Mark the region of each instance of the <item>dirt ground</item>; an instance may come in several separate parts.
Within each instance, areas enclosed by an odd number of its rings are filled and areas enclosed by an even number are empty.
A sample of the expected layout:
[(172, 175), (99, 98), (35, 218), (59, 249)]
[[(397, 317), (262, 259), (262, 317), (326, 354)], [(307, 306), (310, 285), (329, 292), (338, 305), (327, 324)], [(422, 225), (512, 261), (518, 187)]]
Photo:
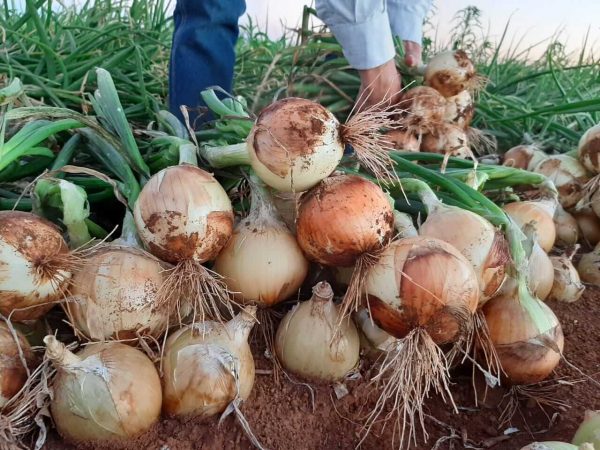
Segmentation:
[[(492, 448), (496, 450), (517, 450), (531, 441), (555, 440), (570, 441), (581, 420), (586, 409), (600, 409), (600, 385), (594, 383), (563, 361), (547, 386), (554, 400), (569, 406), (541, 407), (533, 399), (521, 399), (519, 409), (510, 423), (500, 424), (501, 412), (507, 401), (513, 397), (505, 397), (507, 388), (497, 388), (476, 405), (474, 399), (470, 366), (454, 370), (452, 391), (459, 413), (455, 414), (440, 398), (434, 397), (426, 400), (428, 440), (419, 435), (418, 443), (409, 448), (421, 450), (432, 449)], [(280, 450), (354, 449), (359, 441), (361, 426), (357, 419), (374, 404), (374, 399), (369, 397), (370, 388), (367, 378), (368, 363), (361, 371), (362, 377), (357, 380), (344, 382), (350, 393), (338, 400), (331, 386), (314, 386), (311, 390), (305, 385), (294, 383), (284, 377), (277, 385), (269, 373), (270, 365), (256, 347), (258, 373), (253, 391), (242, 410), (255, 435), (266, 449)], [(218, 428), (216, 419), (202, 422), (198, 420), (163, 420), (147, 434), (126, 445), (126, 449), (136, 450), (249, 449), (253, 448), (234, 418), (228, 417)], [(549, 303), (561, 321), (566, 341), (564, 353), (568, 359), (584, 373), (600, 382), (600, 327), (596, 322), (600, 316), (600, 289), (588, 288), (581, 300), (573, 304)], [(392, 427), (370, 433), (360, 448), (367, 450), (392, 449)], [(100, 447), (76, 447), (64, 443), (53, 432), (44, 448), (48, 450), (69, 450)], [(510, 427), (514, 433), (503, 434)]]

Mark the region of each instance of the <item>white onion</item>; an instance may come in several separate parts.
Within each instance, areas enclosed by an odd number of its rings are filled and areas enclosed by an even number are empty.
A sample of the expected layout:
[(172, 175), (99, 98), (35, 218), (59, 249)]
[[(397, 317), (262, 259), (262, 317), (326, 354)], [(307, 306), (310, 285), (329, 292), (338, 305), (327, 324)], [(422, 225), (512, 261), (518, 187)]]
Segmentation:
[(584, 191), (583, 185), (589, 180), (589, 176), (584, 166), (576, 159), (570, 156), (564, 155), (559, 155), (551, 156), (539, 163), (534, 169), (535, 172), (543, 174), (551, 180), (555, 185), (559, 195), (559, 200), (563, 208), (570, 208), (576, 205), (579, 200), (583, 197)]
[(570, 258), (566, 256), (550, 256), (554, 269), (554, 280), (552, 288), (548, 296), (548, 300), (553, 300), (571, 303), (577, 301), (581, 296), (585, 289), (584, 285), (581, 283), (579, 275)]
[(503, 165), (507, 166), (531, 171), (542, 161), (548, 158), (548, 155), (544, 152), (540, 150), (534, 145), (518, 145), (508, 150), (504, 155)]
[(436, 54), (427, 64), (424, 77), (427, 85), (432, 87), (439, 91), (445, 97), (451, 97), (456, 95), (465, 90), (478, 90), (484, 85), (484, 79), (476, 74), (474, 65), (463, 50), (457, 50), (455, 51), (447, 51)]
[(46, 354), (57, 368), (57, 375), (52, 384), (54, 394), (51, 403), (51, 413), (59, 434), (67, 441), (74, 443), (96, 444), (126, 440), (137, 436), (148, 430), (159, 418), (162, 399), (160, 379), (153, 363), (141, 351), (121, 343), (98, 343), (89, 345), (75, 355), (53, 336), (49, 335), (44, 338), (46, 346)]
[(358, 364), (360, 346), (358, 333), (356, 327), (349, 317), (342, 319), (339, 309), (333, 302), (333, 292), (329, 284), (320, 281), (313, 289), (313, 296), (307, 301), (298, 303), (284, 318), (280, 324), (276, 334), (275, 349), (279, 360), (285, 369), (307, 379), (330, 382), (342, 379)]

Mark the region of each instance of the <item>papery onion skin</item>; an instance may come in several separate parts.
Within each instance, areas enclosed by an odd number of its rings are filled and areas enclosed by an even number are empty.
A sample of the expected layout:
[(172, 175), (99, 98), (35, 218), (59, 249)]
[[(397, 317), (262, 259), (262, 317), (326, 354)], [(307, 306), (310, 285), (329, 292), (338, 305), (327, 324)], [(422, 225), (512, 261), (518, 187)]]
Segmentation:
[(379, 186), (359, 176), (349, 175), (331, 176), (302, 196), (297, 223), (297, 239), (300, 246), (309, 259), (329, 266), (352, 266), (357, 258), (363, 254), (380, 249), (387, 243), (393, 234), (394, 220), (393, 211), (385, 194)]
[(43, 315), (54, 306), (54, 302), (61, 300), (70, 282), (72, 266), (68, 247), (57, 228), (49, 222), (31, 213), (16, 211), (0, 211), (0, 313), (14, 321), (35, 320)]
[(556, 232), (556, 242), (564, 246), (573, 246), (578, 242), (579, 236), (579, 230), (576, 218), (568, 212), (563, 209), (559, 204), (554, 216), (554, 220)]
[(559, 195), (559, 200), (563, 208), (570, 208), (576, 205), (579, 200), (584, 196), (584, 184), (589, 180), (589, 176), (584, 166), (576, 159), (564, 154), (562, 155), (554, 155), (542, 161), (535, 167), (534, 171), (542, 174), (548, 177), (555, 185)]
[(565, 256), (551, 256), (550, 258), (554, 267), (554, 282), (551, 290), (548, 296), (548, 300), (560, 301), (570, 303), (578, 301), (585, 289), (584, 285), (582, 284), (578, 273), (571, 261), (571, 259)]
[[(73, 443), (102, 443), (126, 440), (137, 436), (148, 430), (159, 418), (162, 399), (160, 380), (157, 372), (151, 360), (137, 349), (120, 342), (89, 344), (75, 355), (71, 354), (64, 360), (57, 362), (57, 374), (53, 384), (54, 396), (51, 403), (52, 416), (59, 434), (67, 441)], [(49, 336), (44, 340), (49, 347), (48, 341)]]
[(447, 102), (444, 115), (444, 120), (447, 122), (452, 123), (464, 129), (470, 125), (474, 115), (474, 105), (472, 96), (468, 90), (464, 90), (457, 95), (447, 98)]
[(134, 209), (134, 217), (139, 236), (151, 253), (166, 262), (173, 263), (188, 260), (194, 260), (201, 263), (215, 258), (230, 238), (233, 230), (233, 213), (230, 201), (225, 191), (210, 173), (192, 165), (183, 164), (164, 169), (156, 174), (146, 183), (139, 196)]
[(12, 397), (20, 391), (27, 381), (28, 377), (27, 370), (22, 361), (19, 355), (19, 346), (27, 363), (32, 358), (32, 354), (30, 346), (25, 338), (22, 334), (15, 330), (16, 335), (18, 340), (18, 344), (8, 326), (4, 321), (0, 321), (0, 411)]
[(589, 210), (574, 212), (573, 215), (575, 218), (582, 237), (584, 241), (591, 245), (596, 245), (600, 240), (600, 220), (593, 211)]
[[(493, 298), (483, 306), (483, 310), (491, 337), (502, 367), (508, 381), (512, 384), (527, 384), (540, 382), (548, 377), (559, 363), (564, 345), (564, 338), (561, 326), (551, 309), (543, 302), (535, 300), (536, 304), (544, 313), (552, 325), (548, 330), (539, 331), (519, 299), (515, 298), (514, 294), (504, 295)], [(552, 343), (561, 353), (559, 353), (542, 342)]]
[(532, 224), (536, 232), (536, 239), (544, 251), (548, 252), (553, 248), (556, 237), (556, 230), (552, 215), (541, 205), (534, 201), (523, 201), (519, 202), (515, 202), (504, 205), (503, 209), (515, 222), (521, 228), (528, 224)]
[(596, 174), (600, 173), (600, 124), (597, 124), (586, 131), (582, 136), (578, 144), (578, 157), (580, 162), (591, 172)]
[(366, 282), (367, 299), (372, 316), (376, 324), (386, 332), (397, 338), (402, 338), (417, 327), (421, 327), (427, 331), (435, 343), (441, 344), (455, 341), (462, 335), (470, 317), (476, 310), (480, 295), (479, 284), (473, 268), (466, 258), (451, 245), (438, 239), (423, 237), (413, 237), (394, 241), (382, 252), (378, 263), (370, 269)]
[(261, 111), (247, 140), (249, 154), (252, 167), (258, 176), (268, 185), (282, 192), (299, 192), (311, 188), (333, 172), (342, 158), (344, 149), (340, 133), (340, 124), (332, 113), (320, 104), (304, 99), (290, 97), (273, 103)]
[(237, 371), (239, 378), (239, 398), (245, 400), (249, 397), (254, 383), (255, 373), (254, 360), (248, 342), (248, 337), (254, 321), (251, 315), (256, 312), (256, 307), (250, 307), (249, 312), (243, 312), (225, 324), (209, 321), (201, 322), (183, 327), (170, 336), (165, 347), (163, 363), (163, 412), (171, 416), (187, 416), (208, 417), (222, 412), (236, 397), (237, 390), (235, 377), (232, 372), (233, 361), (237, 361)]
[(536, 146), (532, 145), (518, 145), (510, 149), (504, 154), (503, 165), (506, 166), (532, 171), (540, 162), (548, 158), (548, 156), (545, 152), (538, 150)]
[(437, 90), (427, 86), (416, 86), (404, 92), (397, 106), (400, 109), (406, 111), (404, 121), (403, 121), (409, 130), (421, 133), (442, 122), (445, 113), (447, 101)]
[(582, 281), (589, 283), (595, 286), (600, 286), (600, 250), (597, 246), (593, 251), (582, 255), (578, 263), (577, 268), (580, 277)]
[(472, 86), (476, 74), (474, 65), (463, 50), (441, 52), (435, 55), (429, 62), (426, 67), (424, 78), (427, 85), (433, 87), (445, 97), (451, 97), (456, 95)]
[(358, 364), (360, 345), (359, 335), (356, 327), (349, 317), (344, 319), (338, 330), (339, 334), (334, 336), (336, 326), (340, 320), (340, 310), (332, 301), (333, 293), (330, 286), (325, 282), (320, 282), (313, 289), (313, 296), (310, 300), (298, 303), (283, 319), (278, 328), (275, 341), (275, 349), (279, 360), (286, 369), (306, 379), (327, 382), (341, 380)]
[(572, 443), (581, 446), (587, 443), (591, 444), (594, 448), (600, 448), (600, 411), (585, 410), (584, 419), (578, 428), (573, 438)]
[(472, 153), (469, 148), (469, 140), (465, 131), (456, 125), (444, 123), (434, 125), (430, 133), (423, 135), (420, 151), (442, 154), (450, 153), (454, 157), (465, 159), (471, 157)]
[(472, 265), (478, 278), (481, 292), (480, 306), (498, 291), (506, 276), (506, 268), (510, 258), (508, 245), (501, 231), (497, 230), (489, 221), (478, 215), (462, 209), (449, 207), (444, 207), (436, 210), (430, 214), (420, 228), (420, 235), (440, 239), (451, 244), (464, 255)]
[(116, 339), (133, 339), (142, 335), (150, 335), (157, 338), (169, 327), (169, 312), (166, 306), (158, 306), (156, 302), (157, 294), (164, 280), (167, 265), (141, 250), (133, 247), (110, 245), (100, 249), (87, 258), (75, 273), (69, 301), (64, 306), (74, 328), (88, 338), (93, 340)]

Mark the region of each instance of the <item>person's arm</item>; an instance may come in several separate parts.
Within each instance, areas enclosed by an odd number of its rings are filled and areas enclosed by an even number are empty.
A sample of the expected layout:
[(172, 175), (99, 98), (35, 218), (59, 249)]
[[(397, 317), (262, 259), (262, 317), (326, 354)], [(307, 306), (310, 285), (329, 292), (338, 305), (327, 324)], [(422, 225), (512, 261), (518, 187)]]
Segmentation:
[(432, 5), (432, 0), (387, 0), (388, 14), (393, 36), (397, 36), (404, 42), (406, 53), (406, 63), (410, 66), (419, 66), (421, 62), (422, 28), (424, 20)]

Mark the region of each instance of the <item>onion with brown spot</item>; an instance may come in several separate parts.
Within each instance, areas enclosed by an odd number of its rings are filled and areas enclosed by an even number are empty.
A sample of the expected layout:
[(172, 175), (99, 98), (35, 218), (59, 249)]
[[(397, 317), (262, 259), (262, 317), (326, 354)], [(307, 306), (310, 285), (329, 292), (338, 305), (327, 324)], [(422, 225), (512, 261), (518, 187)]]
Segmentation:
[(485, 78), (477, 74), (474, 65), (464, 50), (456, 50), (437, 53), (428, 63), (426, 67), (424, 76), (425, 84), (434, 88), (445, 97), (457, 96), (460, 92), (467, 90), (474, 91), (481, 89), (485, 84)]
[(146, 355), (131, 346), (119, 343), (96, 343), (87, 346), (76, 354), (70, 351), (53, 336), (49, 335), (44, 338), (47, 356), (57, 368), (57, 375), (52, 384), (54, 395), (50, 405), (53, 419), (59, 434), (68, 442), (86, 444), (90, 445), (128, 440), (142, 434), (158, 421), (161, 409), (162, 397), (160, 379), (154, 365)]
[(555, 185), (559, 195), (559, 200), (562, 206), (567, 209), (575, 206), (584, 194), (584, 185), (590, 178), (584, 166), (576, 159), (568, 155), (563, 155), (549, 156), (547, 159), (543, 160), (534, 168), (534, 172), (541, 173), (550, 179)]
[(522, 228), (526, 226), (531, 227), (535, 233), (537, 241), (545, 252), (549, 252), (554, 245), (556, 237), (556, 230), (553, 218), (555, 210), (555, 205), (536, 201), (521, 201), (505, 204), (503, 209), (518, 226)]
[(448, 98), (444, 114), (444, 121), (451, 123), (465, 129), (469, 126), (473, 118), (475, 109), (472, 95), (468, 90), (464, 90), (456, 95)]
[(402, 122), (408, 131), (419, 135), (430, 131), (443, 122), (447, 104), (446, 99), (436, 90), (427, 86), (418, 86), (407, 90), (403, 94), (397, 106), (402, 112), (403, 117)]
[(391, 148), (395, 150), (402, 151), (418, 152), (420, 149), (420, 139), (413, 133), (407, 130), (403, 129), (389, 130), (385, 135), (387, 139), (391, 144)]
[(458, 126), (451, 124), (443, 123), (433, 127), (432, 132), (424, 135), (421, 144), (421, 151), (426, 152), (442, 154), (464, 159), (474, 156), (469, 146), (469, 139), (466, 132)]
[(586, 168), (586, 169), (595, 174), (600, 174), (600, 123), (588, 129), (583, 135), (582, 135), (578, 144), (578, 159)]
[(67, 245), (58, 229), (51, 223), (31, 213), (15, 211), (0, 211), (0, 313), (14, 321), (36, 320), (53, 307), (54, 303), (62, 299), (68, 288), (77, 259), (70, 253)]
[(510, 149), (504, 154), (503, 165), (520, 169), (532, 171), (539, 163), (548, 158), (548, 155), (544, 152), (540, 150), (534, 145), (518, 145)]

